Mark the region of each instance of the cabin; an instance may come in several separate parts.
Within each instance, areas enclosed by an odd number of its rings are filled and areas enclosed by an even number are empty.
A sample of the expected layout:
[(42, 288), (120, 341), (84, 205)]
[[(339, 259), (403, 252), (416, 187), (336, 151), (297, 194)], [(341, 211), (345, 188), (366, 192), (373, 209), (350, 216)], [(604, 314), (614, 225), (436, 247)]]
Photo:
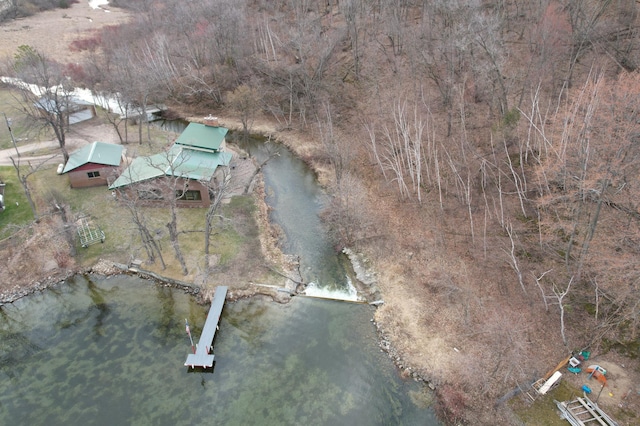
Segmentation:
[(161, 205), (174, 198), (179, 207), (207, 207), (211, 202), (211, 184), (215, 180), (220, 168), (228, 166), (233, 154), (224, 151), (227, 129), (218, 125), (217, 120), (213, 121), (205, 119), (206, 124), (190, 123), (170, 148), (165, 152), (136, 158), (109, 187), (115, 194), (139, 201), (148, 205)]
[(61, 173), (68, 175), (70, 186), (73, 188), (79, 188), (101, 186), (107, 186), (109, 182), (114, 180), (119, 173), (121, 164), (123, 160), (123, 155), (124, 149), (122, 145), (111, 144), (97, 141), (87, 145), (71, 154)]
[(54, 99), (44, 96), (39, 99), (35, 102), (35, 106), (43, 116), (50, 115), (55, 115), (59, 112), (62, 112), (63, 118), (67, 126), (85, 121), (97, 116), (95, 105), (91, 102), (87, 101), (73, 95), (63, 96), (59, 99)]

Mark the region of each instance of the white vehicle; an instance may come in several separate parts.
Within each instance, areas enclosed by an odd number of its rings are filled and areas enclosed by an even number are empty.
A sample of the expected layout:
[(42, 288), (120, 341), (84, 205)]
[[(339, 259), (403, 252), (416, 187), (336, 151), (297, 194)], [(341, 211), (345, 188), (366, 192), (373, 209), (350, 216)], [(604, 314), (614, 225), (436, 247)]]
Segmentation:
[(5, 210), (4, 197), (4, 196), (0, 194), (0, 211), (4, 211)]

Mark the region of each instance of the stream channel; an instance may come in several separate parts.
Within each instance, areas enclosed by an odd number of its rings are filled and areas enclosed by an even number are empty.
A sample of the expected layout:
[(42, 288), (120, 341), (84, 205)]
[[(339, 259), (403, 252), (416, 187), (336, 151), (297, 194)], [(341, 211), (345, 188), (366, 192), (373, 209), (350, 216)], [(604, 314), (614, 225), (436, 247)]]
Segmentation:
[[(195, 340), (199, 337), (208, 309), (183, 292), (129, 275), (109, 276), (77, 276), (54, 287), (0, 308), (0, 424), (29, 425), (348, 425), (438, 425), (422, 385), (401, 377), (388, 356), (378, 348), (376, 330), (371, 322), (375, 308), (365, 304), (296, 296), (284, 306), (259, 297), (225, 304), (214, 346), (216, 358), (213, 371), (191, 370), (183, 365), (190, 347), (184, 321), (188, 319)], [(269, 204), (273, 207), (271, 220), (283, 229), (283, 251), (300, 256), (301, 272), (313, 293), (353, 300), (355, 295), (342, 260), (332, 248), (317, 214), (323, 206), (323, 194), (310, 170), (287, 150), (279, 146), (281, 153), (263, 169)], [(242, 147), (260, 161), (268, 155), (264, 143), (256, 141)]]

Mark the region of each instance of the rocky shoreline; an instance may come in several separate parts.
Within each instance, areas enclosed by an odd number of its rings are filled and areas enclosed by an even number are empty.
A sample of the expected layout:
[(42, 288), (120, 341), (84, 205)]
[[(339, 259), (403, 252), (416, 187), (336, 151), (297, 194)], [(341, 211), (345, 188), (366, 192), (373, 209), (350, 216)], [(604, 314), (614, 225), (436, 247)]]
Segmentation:
[[(166, 277), (157, 274), (137, 267), (101, 259), (91, 267), (62, 270), (55, 274), (48, 275), (42, 279), (36, 280), (27, 285), (16, 284), (11, 291), (6, 291), (0, 294), (0, 307), (14, 302), (20, 299), (59, 285), (76, 275), (82, 275), (95, 274), (107, 277), (118, 275), (134, 275), (160, 285), (179, 289), (197, 298), (199, 303), (203, 304), (208, 302), (203, 295), (200, 286)], [(369, 266), (365, 256), (344, 248), (343, 253), (349, 258), (355, 277), (355, 285), (359, 294), (363, 296), (370, 304), (375, 305), (384, 303), (380, 298), (380, 293), (377, 287), (377, 274)], [(249, 288), (237, 289), (230, 289), (227, 296), (229, 301), (236, 301), (242, 299), (254, 297), (267, 297), (276, 303), (288, 303), (298, 292), (302, 286), (290, 278), (284, 278), (286, 284), (280, 287), (270, 285), (252, 284)], [(396, 349), (392, 343), (393, 338), (387, 334), (382, 326), (372, 319), (378, 338), (378, 347), (392, 360), (402, 377), (424, 384), (426, 390), (435, 391), (435, 385), (431, 380), (418, 372), (405, 362), (403, 354)], [(434, 395), (430, 394), (428, 400), (433, 401)]]

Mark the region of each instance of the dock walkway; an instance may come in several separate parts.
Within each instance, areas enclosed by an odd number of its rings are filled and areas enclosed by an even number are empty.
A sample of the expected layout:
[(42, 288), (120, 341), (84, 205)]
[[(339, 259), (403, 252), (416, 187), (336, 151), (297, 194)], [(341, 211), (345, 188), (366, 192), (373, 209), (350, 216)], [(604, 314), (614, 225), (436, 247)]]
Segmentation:
[(213, 367), (214, 355), (210, 353), (212, 347), (212, 343), (216, 332), (226, 296), (228, 288), (227, 286), (218, 286), (215, 292), (207, 318), (200, 337), (199, 343), (197, 344), (195, 353), (188, 355), (184, 365), (192, 368), (197, 367)]
[(595, 425), (606, 426), (618, 426), (618, 423), (612, 419), (585, 395), (584, 397), (577, 397), (575, 400), (562, 402), (555, 401), (557, 406), (562, 413), (562, 417), (568, 421), (573, 426), (585, 426), (591, 422)]

